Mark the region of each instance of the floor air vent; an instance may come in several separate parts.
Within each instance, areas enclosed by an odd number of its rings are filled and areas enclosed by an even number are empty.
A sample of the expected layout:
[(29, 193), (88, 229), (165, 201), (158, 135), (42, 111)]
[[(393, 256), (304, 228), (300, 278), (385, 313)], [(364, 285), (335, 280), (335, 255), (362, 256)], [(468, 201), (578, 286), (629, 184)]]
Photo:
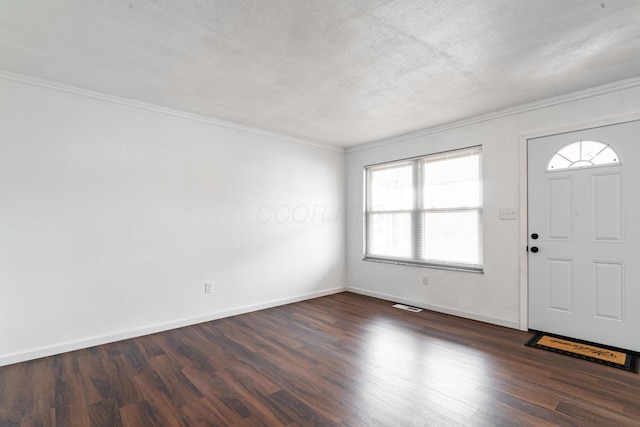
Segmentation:
[(396, 304), (392, 306), (395, 308), (397, 308), (412, 312), (419, 312), (423, 310), (420, 308), (409, 306), (402, 304)]

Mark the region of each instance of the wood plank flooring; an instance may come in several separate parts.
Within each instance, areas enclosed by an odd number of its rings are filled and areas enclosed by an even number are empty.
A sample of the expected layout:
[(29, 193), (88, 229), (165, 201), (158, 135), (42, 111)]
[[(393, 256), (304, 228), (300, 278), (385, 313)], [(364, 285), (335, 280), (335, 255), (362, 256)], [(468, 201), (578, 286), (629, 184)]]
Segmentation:
[(412, 313), (392, 308), (391, 303), (349, 293), (325, 297), (0, 368), (0, 426), (117, 426), (583, 426), (640, 426), (640, 375), (523, 346), (531, 334), (427, 311)]

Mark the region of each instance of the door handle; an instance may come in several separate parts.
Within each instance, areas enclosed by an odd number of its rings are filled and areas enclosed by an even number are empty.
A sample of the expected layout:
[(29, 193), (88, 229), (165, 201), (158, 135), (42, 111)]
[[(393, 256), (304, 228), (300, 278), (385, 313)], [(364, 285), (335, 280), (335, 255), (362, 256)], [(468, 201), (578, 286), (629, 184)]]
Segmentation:
[(539, 250), (539, 248), (535, 246), (534, 246), (530, 248), (530, 251), (533, 253), (537, 253)]

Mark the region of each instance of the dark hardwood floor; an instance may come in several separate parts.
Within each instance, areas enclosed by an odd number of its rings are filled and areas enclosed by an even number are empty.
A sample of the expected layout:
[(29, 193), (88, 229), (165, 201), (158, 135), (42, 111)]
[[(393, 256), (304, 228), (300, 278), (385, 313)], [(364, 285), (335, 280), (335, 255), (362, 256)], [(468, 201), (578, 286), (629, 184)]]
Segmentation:
[(308, 426), (511, 426), (515, 425), (602, 426), (640, 425), (640, 375), (523, 346), (531, 334), (427, 311), (412, 313), (392, 308), (391, 303), (349, 293), (335, 295), (0, 368), (0, 426)]

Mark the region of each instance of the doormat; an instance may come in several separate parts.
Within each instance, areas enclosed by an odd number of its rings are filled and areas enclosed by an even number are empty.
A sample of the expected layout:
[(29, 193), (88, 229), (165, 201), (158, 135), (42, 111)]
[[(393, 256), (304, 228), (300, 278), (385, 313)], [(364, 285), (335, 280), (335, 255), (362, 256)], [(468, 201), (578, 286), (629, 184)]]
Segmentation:
[(621, 369), (632, 372), (638, 373), (639, 361), (639, 354), (630, 351), (566, 337), (536, 331), (535, 335), (524, 345), (532, 347), (546, 350)]

